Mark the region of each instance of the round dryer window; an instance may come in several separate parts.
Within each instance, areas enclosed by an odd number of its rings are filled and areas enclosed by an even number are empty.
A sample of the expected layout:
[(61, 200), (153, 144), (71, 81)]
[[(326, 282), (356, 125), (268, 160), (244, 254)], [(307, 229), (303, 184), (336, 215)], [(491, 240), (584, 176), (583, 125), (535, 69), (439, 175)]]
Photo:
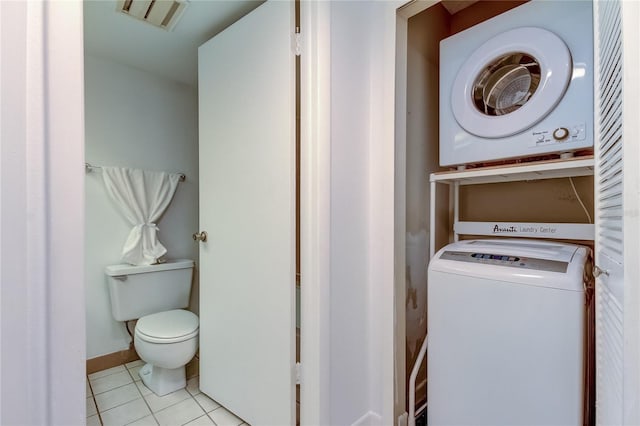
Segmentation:
[(526, 130), (547, 116), (562, 98), (570, 81), (572, 70), (571, 55), (566, 45), (559, 37), (547, 30), (531, 27), (522, 27), (504, 32), (490, 39), (479, 47), (462, 65), (452, 86), (451, 101), (452, 110), (457, 122), (469, 133), (485, 138), (497, 138), (510, 136)]
[(540, 65), (534, 57), (522, 52), (516, 52), (504, 55), (496, 59), (485, 67), (475, 81), (472, 92), (473, 100), (478, 110), (486, 115), (497, 116), (508, 114), (518, 109), (529, 101), (539, 85), (540, 79)]

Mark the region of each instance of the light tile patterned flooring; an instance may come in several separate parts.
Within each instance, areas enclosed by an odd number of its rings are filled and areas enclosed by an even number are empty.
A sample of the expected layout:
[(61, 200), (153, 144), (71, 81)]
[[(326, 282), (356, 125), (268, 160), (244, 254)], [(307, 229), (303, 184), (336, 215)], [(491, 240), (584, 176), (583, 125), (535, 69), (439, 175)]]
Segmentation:
[(87, 410), (87, 425), (119, 426), (124, 425), (166, 425), (170, 426), (183, 425), (201, 425), (234, 426), (247, 424), (204, 394), (199, 391), (199, 376), (188, 378), (187, 387), (159, 398), (140, 381), (138, 370), (145, 364), (139, 360), (88, 375), (86, 404)]

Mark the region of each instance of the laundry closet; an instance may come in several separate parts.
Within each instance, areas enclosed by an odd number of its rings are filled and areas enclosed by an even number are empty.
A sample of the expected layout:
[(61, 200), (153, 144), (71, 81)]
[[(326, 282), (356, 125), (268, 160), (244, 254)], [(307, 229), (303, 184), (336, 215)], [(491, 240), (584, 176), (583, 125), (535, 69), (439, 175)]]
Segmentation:
[[(631, 198), (624, 192), (623, 181), (629, 176), (622, 156), (623, 102), (621, 57), (623, 49), (621, 5), (613, 2), (597, 3), (593, 10), (593, 31), (594, 59), (593, 72), (588, 78), (593, 79), (594, 107), (585, 123), (567, 123), (567, 138), (593, 138), (593, 147), (576, 145), (569, 156), (558, 152), (527, 155), (491, 155), (491, 146), (474, 154), (488, 159), (451, 161), (441, 150), (444, 136), (459, 143), (460, 135), (449, 132), (462, 118), (452, 115), (449, 104), (442, 108), (443, 96), (450, 97), (455, 73), (442, 75), (442, 40), (527, 3), (523, 1), (482, 1), (411, 2), (397, 9), (396, 47), (396, 220), (396, 291), (397, 337), (395, 342), (396, 384), (400, 397), (396, 400), (396, 414), (408, 412), (410, 425), (413, 412), (428, 411), (426, 362), (417, 360), (424, 356), (427, 321), (427, 264), (432, 255), (454, 240), (510, 236), (568, 241), (588, 247), (595, 251), (596, 299), (597, 383), (595, 415), (598, 423), (623, 424), (623, 414), (624, 389), (631, 392), (634, 380), (623, 387), (622, 368), (637, 352), (636, 346), (623, 345), (625, 297), (636, 292), (630, 277), (636, 277), (637, 271), (627, 269), (628, 249), (637, 243), (627, 241), (627, 227), (637, 227), (625, 220), (623, 212), (637, 205), (637, 193)], [(562, 134), (554, 133), (556, 125), (542, 136), (536, 133), (536, 123), (531, 123), (531, 147), (537, 138), (545, 143)], [(473, 147), (462, 145), (460, 156), (473, 155)], [(625, 139), (625, 154), (636, 151), (632, 141)], [(478, 52), (471, 49), (462, 53), (461, 63)], [(561, 237), (554, 237), (552, 228), (557, 225)], [(573, 101), (575, 108), (584, 107), (584, 101)], [(572, 79), (579, 78), (574, 67)], [(540, 17), (540, 26), (545, 27), (544, 18)], [(441, 116), (446, 109), (450, 116)], [(465, 170), (458, 164), (468, 164)], [(585, 64), (573, 63), (578, 68)]]

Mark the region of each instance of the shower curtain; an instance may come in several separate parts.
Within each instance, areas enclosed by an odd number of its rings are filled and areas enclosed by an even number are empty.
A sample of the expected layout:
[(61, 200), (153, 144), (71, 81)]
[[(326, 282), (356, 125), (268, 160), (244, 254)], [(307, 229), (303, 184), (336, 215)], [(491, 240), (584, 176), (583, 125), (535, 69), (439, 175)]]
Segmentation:
[(134, 265), (148, 265), (156, 263), (167, 251), (158, 239), (157, 233), (159, 229), (156, 223), (170, 203), (175, 193), (180, 178), (180, 174), (116, 167), (102, 167), (103, 179), (107, 193), (116, 204), (121, 212), (132, 227), (122, 250), (122, 261)]

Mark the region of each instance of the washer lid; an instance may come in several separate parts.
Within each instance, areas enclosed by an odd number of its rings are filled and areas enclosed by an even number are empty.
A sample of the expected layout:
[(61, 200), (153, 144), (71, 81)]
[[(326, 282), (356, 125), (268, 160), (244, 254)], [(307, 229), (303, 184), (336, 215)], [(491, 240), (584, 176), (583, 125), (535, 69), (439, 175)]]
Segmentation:
[(434, 272), (450, 274), (452, 279), (456, 276), (465, 276), (483, 280), (551, 289), (584, 292), (584, 279), (589, 270), (588, 248), (572, 244), (522, 239), (502, 239), (498, 240), (463, 240), (448, 245), (441, 249), (431, 260), (428, 268), (430, 281)]
[(572, 67), (571, 55), (566, 45), (558, 36), (547, 30), (533, 27), (522, 27), (500, 33), (483, 44), (463, 63), (453, 83), (451, 95), (451, 107), (457, 122), (469, 133), (485, 138), (497, 138), (509, 136), (526, 130), (547, 116), (561, 100), (571, 79)]
[(181, 309), (174, 310), (156, 313), (140, 318), (136, 325), (136, 333), (156, 339), (174, 339), (192, 334), (198, 330), (199, 325), (199, 321), (197, 316), (191, 312)]
[(481, 252), (489, 252), (512, 256), (521, 256), (570, 263), (576, 252), (580, 246), (574, 244), (551, 241), (544, 241), (525, 239), (516, 239), (506, 238), (501, 239), (464, 240), (447, 246), (452, 250), (462, 251), (470, 253)]

